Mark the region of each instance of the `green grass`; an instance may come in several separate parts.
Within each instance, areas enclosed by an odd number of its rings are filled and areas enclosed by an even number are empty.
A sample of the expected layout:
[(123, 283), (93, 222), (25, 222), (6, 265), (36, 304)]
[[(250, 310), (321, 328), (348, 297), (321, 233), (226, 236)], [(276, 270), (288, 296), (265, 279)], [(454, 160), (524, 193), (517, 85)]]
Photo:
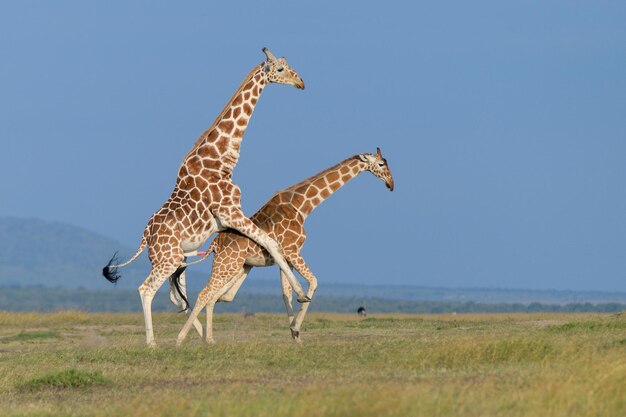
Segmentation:
[(36, 377), (15, 385), (19, 389), (23, 389), (31, 391), (35, 391), (44, 389), (75, 388), (81, 388), (96, 385), (109, 385), (110, 379), (106, 378), (98, 371), (91, 372), (77, 369), (69, 369), (62, 371), (49, 373), (40, 377)]
[(259, 314), (246, 320), (241, 315), (219, 314), (215, 321), (216, 345), (205, 346), (193, 332), (181, 349), (174, 348), (175, 338), (186, 317), (162, 312), (153, 316), (158, 348), (151, 350), (144, 346), (143, 320), (141, 314), (90, 314), (75, 312), (17, 314), (0, 312), (1, 338), (46, 331), (58, 335), (36, 344), (27, 338), (0, 345), (0, 415), (17, 416), (343, 416), (585, 416), (626, 416), (626, 317), (622, 315), (583, 314), (455, 315), (382, 315), (361, 320), (351, 315), (311, 313), (303, 327), (303, 346), (296, 346), (290, 339), (285, 316)]
[(39, 341), (49, 339), (56, 339), (61, 337), (58, 332), (54, 331), (42, 330), (44, 331), (21, 331), (17, 334), (10, 336), (0, 338), (0, 343), (8, 343), (16, 341), (20, 342), (33, 341)]
[(573, 321), (554, 327), (553, 330), (559, 332), (564, 332), (568, 333), (575, 332), (595, 332), (607, 330), (619, 330), (626, 331), (626, 320), (619, 318), (622, 316), (613, 316), (613, 320), (597, 320), (577, 321)]

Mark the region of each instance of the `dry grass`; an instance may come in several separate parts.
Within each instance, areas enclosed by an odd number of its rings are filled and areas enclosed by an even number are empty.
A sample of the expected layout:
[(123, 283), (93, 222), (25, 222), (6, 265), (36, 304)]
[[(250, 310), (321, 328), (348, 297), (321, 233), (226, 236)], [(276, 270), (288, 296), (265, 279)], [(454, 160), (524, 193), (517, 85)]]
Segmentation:
[[(558, 314), (508, 315), (383, 315), (360, 320), (353, 316), (333, 314), (310, 314), (304, 329), (302, 347), (292, 344), (284, 316), (260, 315), (245, 319), (240, 315), (218, 315), (215, 327), (217, 345), (204, 346), (192, 332), (184, 348), (173, 348), (175, 337), (185, 318), (175, 314), (155, 314), (155, 331), (160, 347), (153, 351), (145, 348), (141, 314), (95, 314), (65, 312), (50, 314), (22, 314), (0, 313), (0, 415), (105, 416), (448, 416), (626, 416), (626, 316)], [(69, 371), (90, 375), (101, 375), (106, 384), (44, 384), (25, 391), (22, 387), (51, 375), (67, 375)]]

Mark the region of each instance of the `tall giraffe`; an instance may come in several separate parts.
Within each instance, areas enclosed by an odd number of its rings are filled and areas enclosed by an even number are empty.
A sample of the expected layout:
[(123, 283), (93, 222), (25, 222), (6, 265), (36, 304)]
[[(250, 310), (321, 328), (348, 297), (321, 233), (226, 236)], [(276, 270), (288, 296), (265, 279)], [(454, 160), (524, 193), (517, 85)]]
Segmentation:
[[(293, 268), (309, 282), (308, 295), (312, 296), (317, 286), (317, 279), (305, 263), (300, 251), (306, 239), (306, 234), (303, 224), (308, 215), (321, 203), (350, 180), (364, 171), (368, 171), (385, 182), (386, 186), (393, 192), (394, 182), (386, 160), (382, 156), (379, 148), (376, 154), (357, 154), (305, 180), (277, 193), (258, 211), (250, 219), (278, 242), (283, 249), (286, 259)], [(205, 340), (212, 343), (212, 316), (215, 303), (219, 301), (232, 301), (251, 268), (255, 266), (274, 266), (274, 258), (253, 241), (234, 231), (228, 230), (218, 234), (211, 244), (207, 253), (215, 252), (212, 273), (208, 283), (200, 293), (192, 312), (177, 338), (177, 345), (181, 345), (194, 321), (205, 305), (207, 314)], [(281, 279), (285, 304), (293, 338), (300, 343), (300, 327), (310, 303), (303, 304), (295, 319), (292, 304), (292, 288), (285, 273), (281, 269)]]
[[(160, 209), (153, 214), (144, 230), (140, 246), (131, 259), (124, 263), (115, 265), (116, 259), (111, 259), (103, 269), (103, 274), (111, 283), (118, 280), (117, 268), (125, 266), (134, 261), (147, 246), (152, 267), (150, 274), (138, 289), (141, 298), (145, 322), (147, 345), (155, 346), (152, 323), (151, 306), (154, 295), (168, 277), (181, 274), (185, 267), (190, 264), (185, 263), (185, 253), (194, 253), (213, 233), (229, 228), (234, 229), (261, 245), (271, 253), (294, 287), (300, 302), (310, 301), (290, 269), (278, 244), (243, 214), (240, 203), (241, 195), (239, 187), (232, 181), (232, 172), (238, 160), (242, 139), (253, 111), (264, 88), (271, 83), (287, 84), (304, 90), (304, 83), (300, 76), (290, 67), (284, 57), (277, 59), (267, 48), (262, 49), (268, 58), (251, 70), (209, 129), (203, 132), (192, 148), (185, 156), (179, 169), (175, 187), (170, 197)], [(174, 296), (172, 288), (170, 297), (175, 304), (183, 304), (179, 297)], [(194, 325), (201, 335), (203, 330), (197, 319)]]

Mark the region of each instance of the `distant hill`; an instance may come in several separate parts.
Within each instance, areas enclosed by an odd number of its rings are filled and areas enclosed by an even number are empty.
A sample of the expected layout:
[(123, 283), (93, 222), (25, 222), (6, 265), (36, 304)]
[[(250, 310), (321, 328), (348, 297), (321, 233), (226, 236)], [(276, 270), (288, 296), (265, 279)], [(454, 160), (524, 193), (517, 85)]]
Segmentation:
[[(102, 289), (111, 288), (111, 284), (101, 276), (101, 270), (111, 256), (118, 250), (121, 257), (130, 257), (135, 250), (123, 246), (115, 240), (72, 225), (29, 218), (0, 217), (0, 286), (36, 286), (70, 288)], [(146, 256), (123, 270), (124, 279), (119, 281), (120, 286), (135, 286), (146, 277), (149, 270), (149, 264)]]

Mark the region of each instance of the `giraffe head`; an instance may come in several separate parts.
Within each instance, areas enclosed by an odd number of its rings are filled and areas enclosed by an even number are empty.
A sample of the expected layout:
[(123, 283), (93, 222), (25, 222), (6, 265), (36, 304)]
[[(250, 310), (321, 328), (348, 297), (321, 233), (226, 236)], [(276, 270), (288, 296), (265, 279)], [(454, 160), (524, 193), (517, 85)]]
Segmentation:
[(377, 154), (359, 154), (358, 159), (366, 165), (365, 169), (371, 172), (371, 173), (385, 182), (385, 184), (390, 191), (393, 191), (394, 187), (394, 181), (390, 170), (386, 160), (382, 155), (380, 148), (377, 148)]
[(267, 59), (264, 63), (264, 68), (267, 78), (270, 83), (276, 83), (292, 85), (299, 89), (304, 89), (304, 82), (297, 72), (288, 65), (287, 60), (283, 57), (277, 59), (267, 48), (263, 48), (263, 52), (267, 55)]

